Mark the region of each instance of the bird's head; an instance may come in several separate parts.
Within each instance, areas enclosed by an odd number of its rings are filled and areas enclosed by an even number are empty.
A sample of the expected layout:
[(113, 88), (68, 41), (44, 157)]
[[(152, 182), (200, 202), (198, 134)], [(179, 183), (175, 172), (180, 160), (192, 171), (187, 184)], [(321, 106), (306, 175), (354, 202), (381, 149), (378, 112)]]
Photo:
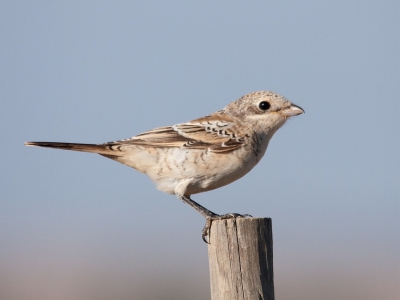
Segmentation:
[(261, 91), (250, 93), (231, 103), (227, 107), (223, 108), (225, 112), (247, 123), (264, 130), (276, 130), (280, 127), (291, 117), (304, 113), (304, 110), (298, 106), (293, 104), (284, 97), (278, 94), (268, 91)]

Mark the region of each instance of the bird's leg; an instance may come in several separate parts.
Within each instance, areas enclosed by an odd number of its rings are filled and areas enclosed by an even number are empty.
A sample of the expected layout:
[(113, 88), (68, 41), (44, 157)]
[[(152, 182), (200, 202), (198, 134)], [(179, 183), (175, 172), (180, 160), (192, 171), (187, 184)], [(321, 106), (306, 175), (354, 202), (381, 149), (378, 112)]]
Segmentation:
[(182, 200), (185, 203), (191, 206), (192, 207), (203, 216), (206, 218), (206, 223), (202, 231), (202, 238), (205, 243), (209, 243), (206, 239), (207, 236), (209, 236), (209, 232), (211, 228), (212, 222), (215, 220), (234, 219), (238, 218), (251, 217), (251, 215), (247, 214), (243, 214), (243, 215), (235, 213), (226, 214), (222, 215), (215, 214), (215, 213), (207, 209), (191, 199), (190, 196), (183, 195), (177, 197)]
[(220, 216), (207, 209), (191, 199), (190, 196), (182, 195), (183, 196), (178, 195), (178, 198), (182, 200), (185, 203), (189, 205), (202, 215), (202, 216), (206, 218), (212, 217), (216, 217)]

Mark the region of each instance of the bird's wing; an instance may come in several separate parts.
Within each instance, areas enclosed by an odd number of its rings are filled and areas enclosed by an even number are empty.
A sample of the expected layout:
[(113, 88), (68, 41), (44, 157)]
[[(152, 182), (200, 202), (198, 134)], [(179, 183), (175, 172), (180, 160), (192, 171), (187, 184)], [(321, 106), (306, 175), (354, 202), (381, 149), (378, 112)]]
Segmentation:
[(161, 148), (170, 147), (186, 148), (191, 149), (209, 150), (215, 152), (230, 152), (243, 146), (246, 137), (237, 131), (235, 124), (231, 118), (225, 115), (212, 115), (185, 123), (177, 124), (178, 125), (157, 128), (143, 133), (129, 139), (107, 143), (104, 145), (121, 145), (122, 147), (132, 145)]

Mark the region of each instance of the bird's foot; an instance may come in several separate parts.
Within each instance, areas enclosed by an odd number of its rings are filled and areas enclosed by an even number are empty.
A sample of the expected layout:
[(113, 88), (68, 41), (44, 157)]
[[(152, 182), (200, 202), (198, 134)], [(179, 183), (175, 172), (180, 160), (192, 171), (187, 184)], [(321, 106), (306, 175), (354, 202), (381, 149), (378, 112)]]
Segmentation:
[(205, 243), (209, 244), (209, 241), (206, 240), (206, 237), (210, 235), (209, 234), (211, 227), (213, 221), (216, 220), (234, 219), (239, 218), (252, 217), (251, 215), (247, 214), (229, 213), (230, 214), (219, 215), (215, 214), (206, 217), (206, 223), (202, 231), (202, 238)]

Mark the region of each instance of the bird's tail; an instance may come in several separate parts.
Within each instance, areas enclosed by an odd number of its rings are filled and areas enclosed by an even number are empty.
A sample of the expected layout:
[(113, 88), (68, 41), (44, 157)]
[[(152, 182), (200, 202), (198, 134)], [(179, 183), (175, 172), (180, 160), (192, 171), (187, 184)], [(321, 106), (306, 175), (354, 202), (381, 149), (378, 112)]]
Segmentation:
[(64, 150), (68, 150), (95, 153), (105, 155), (115, 155), (113, 156), (120, 154), (113, 147), (113, 145), (101, 144), (100, 145), (94, 144), (67, 143), (57, 142), (25, 142), (25, 146), (33, 146), (51, 148), (59, 149)]

